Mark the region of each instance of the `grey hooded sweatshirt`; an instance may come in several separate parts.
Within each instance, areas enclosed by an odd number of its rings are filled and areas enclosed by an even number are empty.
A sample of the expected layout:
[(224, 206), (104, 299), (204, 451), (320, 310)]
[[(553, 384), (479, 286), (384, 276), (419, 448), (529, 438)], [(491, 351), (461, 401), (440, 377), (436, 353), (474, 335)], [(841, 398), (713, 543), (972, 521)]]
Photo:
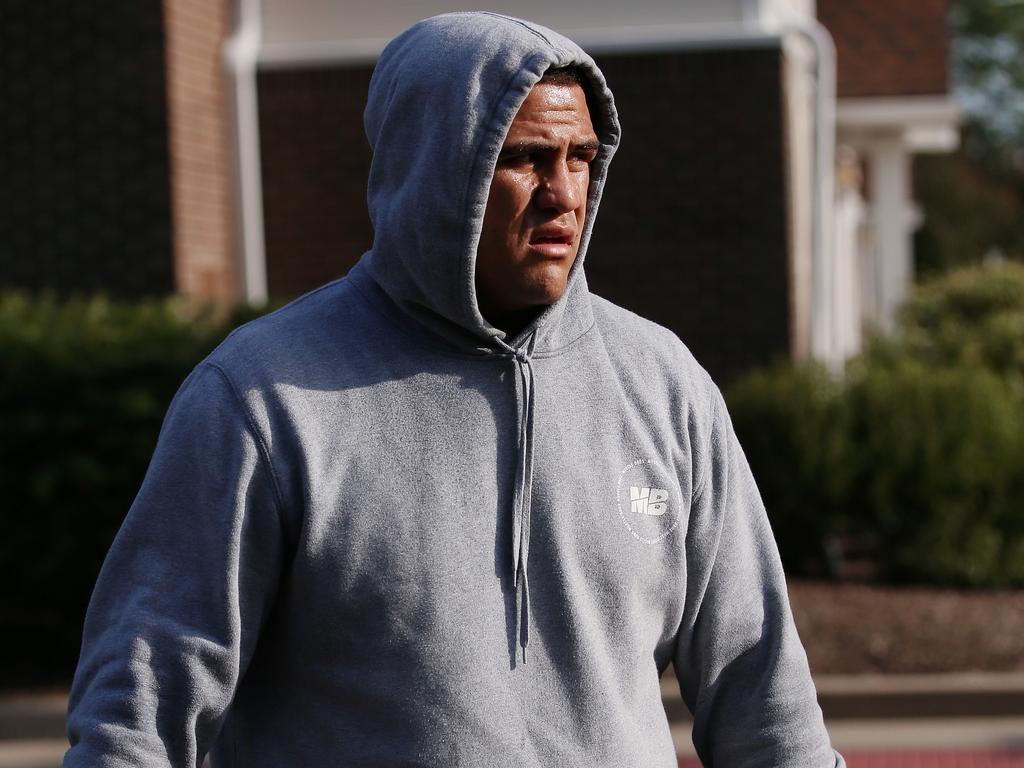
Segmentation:
[[(658, 683), (672, 662), (694, 720), (694, 741), (705, 766), (842, 766), (829, 742), (787, 601), (783, 575), (765, 512), (716, 387), (674, 334), (588, 293), (583, 257), (619, 131), (611, 94), (591, 58), (569, 40), (543, 27), (491, 14), (449, 14), (419, 23), (387, 46), (374, 72), (364, 124), (375, 154), (368, 188), (375, 243), (350, 274), (237, 331), (189, 376), (169, 409), (148, 474), (103, 567), (90, 605), (70, 705), (68, 767), (199, 766), (208, 750), (214, 766), (517, 766), (657, 767), (677, 764)], [(474, 289), (475, 253), (496, 155), (523, 99), (547, 69), (570, 65), (586, 73), (601, 149), (592, 166), (587, 221), (566, 294), (513, 339), (480, 315)]]

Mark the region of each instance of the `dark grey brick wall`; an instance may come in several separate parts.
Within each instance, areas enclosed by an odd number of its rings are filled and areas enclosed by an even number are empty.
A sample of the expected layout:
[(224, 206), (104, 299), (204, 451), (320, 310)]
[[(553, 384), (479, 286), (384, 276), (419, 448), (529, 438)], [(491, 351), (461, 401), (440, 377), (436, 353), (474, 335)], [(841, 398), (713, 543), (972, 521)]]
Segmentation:
[(789, 354), (790, 322), (787, 191), (782, 88), (782, 54), (778, 48), (724, 51), (689, 51), (670, 54), (599, 57), (599, 63), (615, 95), (623, 131), (622, 144), (612, 166), (588, 258), (588, 277), (592, 291), (674, 330), (721, 384), (741, 372)]
[(372, 244), (372, 231), (366, 201), (366, 187), (372, 155), (361, 123), (373, 67), (358, 67), (268, 71), (259, 74), (260, 129), (268, 284), (271, 296), (294, 296), (344, 274)]
[(160, 0), (109, 0), (100, 4), (49, 0), (3, 0), (0, 4), (0, 287), (49, 288), (62, 293), (100, 291), (125, 296), (168, 293), (173, 289), (162, 13)]

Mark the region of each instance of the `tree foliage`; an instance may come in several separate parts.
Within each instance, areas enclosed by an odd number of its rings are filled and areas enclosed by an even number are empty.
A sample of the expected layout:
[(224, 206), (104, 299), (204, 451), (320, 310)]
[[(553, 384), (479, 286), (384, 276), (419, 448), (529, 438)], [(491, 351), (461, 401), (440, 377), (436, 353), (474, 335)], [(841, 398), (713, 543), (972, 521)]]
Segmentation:
[(989, 149), (999, 145), (1006, 154), (1006, 159), (1020, 170), (1024, 169), (1024, 0), (950, 0), (950, 19), (953, 36), (952, 59), (955, 90), (968, 115), (977, 126), (974, 141)]
[(951, 155), (918, 156), (915, 160), (915, 190), (925, 214), (924, 224), (914, 237), (917, 272), (927, 275), (994, 257), (1024, 261), (1024, 0), (950, 0), (951, 58), (954, 92), (965, 113), (961, 147)]

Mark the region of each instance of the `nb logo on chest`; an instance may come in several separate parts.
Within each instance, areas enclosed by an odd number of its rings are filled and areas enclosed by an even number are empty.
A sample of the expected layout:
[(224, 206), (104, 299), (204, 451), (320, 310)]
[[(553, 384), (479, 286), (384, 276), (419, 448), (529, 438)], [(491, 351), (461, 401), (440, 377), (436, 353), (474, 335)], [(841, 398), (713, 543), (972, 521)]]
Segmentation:
[(669, 494), (667, 490), (659, 488), (630, 486), (630, 491), (631, 512), (638, 514), (652, 516), (661, 516), (667, 512), (667, 500)]

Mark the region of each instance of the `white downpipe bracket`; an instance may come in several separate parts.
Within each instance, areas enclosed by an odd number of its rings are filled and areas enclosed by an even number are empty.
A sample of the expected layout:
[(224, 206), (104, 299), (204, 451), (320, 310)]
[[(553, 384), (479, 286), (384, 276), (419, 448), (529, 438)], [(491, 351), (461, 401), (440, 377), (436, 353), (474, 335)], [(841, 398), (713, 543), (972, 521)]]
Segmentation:
[(224, 48), (224, 61), (229, 73), (232, 88), (234, 121), (237, 229), (241, 254), (241, 268), (244, 299), (251, 304), (264, 304), (268, 296), (264, 233), (257, 91), (257, 67), (262, 31), (261, 0), (238, 0), (236, 8), (236, 28)]
[(815, 142), (813, 179), (812, 286), (810, 334), (810, 349), (812, 357), (825, 363), (836, 373), (843, 362), (839, 353), (836, 324), (833, 315), (835, 284), (833, 223), (835, 199), (834, 163), (836, 140), (836, 55), (834, 41), (825, 27), (815, 19), (788, 19), (784, 27), (785, 32), (799, 35), (808, 41), (814, 50), (816, 77), (815, 102)]

